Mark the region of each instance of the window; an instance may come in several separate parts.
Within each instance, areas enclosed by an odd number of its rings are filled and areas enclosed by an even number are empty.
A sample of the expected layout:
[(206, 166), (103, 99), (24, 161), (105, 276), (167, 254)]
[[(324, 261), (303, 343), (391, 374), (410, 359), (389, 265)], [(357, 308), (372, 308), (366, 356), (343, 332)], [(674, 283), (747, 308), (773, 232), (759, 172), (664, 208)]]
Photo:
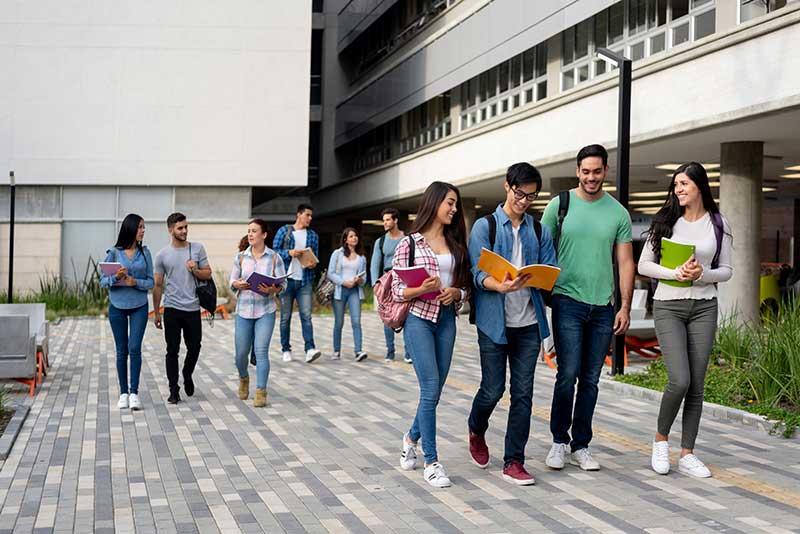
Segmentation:
[(666, 33), (660, 33), (650, 38), (650, 55), (656, 54), (665, 50), (666, 46)]
[(743, 23), (786, 6), (788, 0), (739, 0), (739, 7), (740, 11), (739, 16), (740, 22)]
[(694, 35), (694, 39), (700, 39), (714, 33), (715, 31), (715, 10), (713, 9), (696, 16), (694, 20), (694, 27), (695, 31)]
[(672, 46), (677, 46), (684, 43), (689, 41), (689, 23), (687, 22), (679, 26), (673, 27), (672, 38)]
[(645, 42), (641, 40), (641, 42), (631, 45), (630, 50), (629, 56), (632, 61), (636, 61), (645, 57)]

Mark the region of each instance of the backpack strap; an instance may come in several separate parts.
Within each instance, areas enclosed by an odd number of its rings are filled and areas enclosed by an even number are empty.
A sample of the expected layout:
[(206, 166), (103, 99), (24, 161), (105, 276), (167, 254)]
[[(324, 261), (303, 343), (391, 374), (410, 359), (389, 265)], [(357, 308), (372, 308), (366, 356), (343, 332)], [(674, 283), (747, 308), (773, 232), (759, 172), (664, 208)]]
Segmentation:
[(406, 266), (410, 267), (414, 265), (415, 259), (415, 242), (413, 238), (413, 236), (409, 235), (409, 248), (408, 265)]
[(274, 253), (273, 256), (272, 276), (274, 279), (276, 272), (277, 254), (278, 253)]
[(487, 215), (484, 217), (487, 221), (488, 225), (489, 233), (490, 251), (494, 251), (497, 229), (497, 222), (495, 218), (493, 213)]
[(293, 230), (293, 226), (292, 224), (289, 224), (285, 225), (287, 231), (284, 237), (283, 247), (284, 249), (288, 249), (289, 247), (291, 236)]
[(384, 262), (385, 258), (383, 250), (385, 244), (386, 238), (387, 233), (384, 233), (382, 237), (380, 239), (378, 243), (378, 245), (380, 253), (380, 267), (379, 269), (381, 273), (384, 271)]
[(542, 226), (540, 221), (533, 218), (533, 222), (534, 230), (538, 242), (541, 243), (542, 230)]
[(568, 212), (570, 200), (570, 191), (563, 191), (559, 193), (559, 203), (556, 234), (554, 240), (554, 247), (557, 255), (558, 251), (562, 232), (563, 222)]
[(714, 269), (718, 268), (724, 234), (724, 224), (721, 215), (718, 213), (711, 213), (711, 219), (714, 230), (716, 241), (716, 248), (714, 256), (711, 263), (711, 268)]

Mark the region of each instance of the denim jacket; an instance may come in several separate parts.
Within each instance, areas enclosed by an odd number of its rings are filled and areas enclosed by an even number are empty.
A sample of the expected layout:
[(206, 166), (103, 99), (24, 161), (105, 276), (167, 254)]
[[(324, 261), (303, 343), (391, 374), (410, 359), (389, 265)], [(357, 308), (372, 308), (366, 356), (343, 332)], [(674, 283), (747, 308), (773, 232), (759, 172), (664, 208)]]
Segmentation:
[[(341, 299), (342, 287), (344, 280), (342, 276), (342, 269), (341, 262), (344, 260), (342, 248), (338, 248), (331, 255), (327, 272), (327, 278), (331, 280), (335, 285), (334, 296), (335, 301)], [(358, 257), (358, 272), (362, 272), (367, 271), (366, 258), (362, 255)], [(364, 296), (363, 287), (366, 282), (366, 276), (363, 276), (358, 286), (359, 296), (360, 300), (364, 300)]]
[(117, 262), (127, 269), (129, 275), (136, 280), (136, 286), (126, 286), (113, 275), (109, 276), (101, 276), (101, 287), (109, 288), (109, 299), (112, 305), (119, 309), (132, 309), (147, 305), (148, 291), (154, 287), (153, 262), (149, 248), (144, 245), (141, 250), (136, 246), (133, 259), (129, 259), (127, 255), (123, 250), (113, 247), (107, 251), (107, 255), (104, 262)]
[[(475, 301), (476, 311), (476, 326), (496, 343), (501, 344), (507, 343), (505, 332), (505, 295), (494, 291), (484, 289), (483, 282), (489, 275), (477, 267), (482, 248), (490, 249), (489, 223), (482, 217), (474, 224), (470, 234), (469, 249), (474, 284), (477, 289)], [(522, 244), (525, 264), (543, 264), (557, 266), (552, 237), (547, 226), (542, 225), (541, 244), (537, 239), (533, 225), (534, 220), (531, 215), (525, 214), (519, 230), (520, 239)], [(512, 259), (513, 241), (512, 222), (504, 212), (502, 202), (493, 213), (497, 223), (497, 228), (494, 251), (509, 261)], [(538, 289), (532, 288), (523, 288), (519, 291), (529, 291), (536, 315), (541, 339), (549, 337), (550, 333), (543, 299)]]

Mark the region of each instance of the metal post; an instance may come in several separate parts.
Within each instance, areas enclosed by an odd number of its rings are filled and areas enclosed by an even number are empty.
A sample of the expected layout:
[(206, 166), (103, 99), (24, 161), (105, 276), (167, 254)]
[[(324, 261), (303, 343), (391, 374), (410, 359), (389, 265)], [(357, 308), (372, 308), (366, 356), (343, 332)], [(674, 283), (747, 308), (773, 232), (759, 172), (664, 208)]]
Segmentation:
[(14, 171), (10, 171), (10, 213), (9, 236), (9, 264), (8, 287), (8, 304), (12, 303), (13, 299), (13, 279), (14, 241), (15, 209), (15, 184)]

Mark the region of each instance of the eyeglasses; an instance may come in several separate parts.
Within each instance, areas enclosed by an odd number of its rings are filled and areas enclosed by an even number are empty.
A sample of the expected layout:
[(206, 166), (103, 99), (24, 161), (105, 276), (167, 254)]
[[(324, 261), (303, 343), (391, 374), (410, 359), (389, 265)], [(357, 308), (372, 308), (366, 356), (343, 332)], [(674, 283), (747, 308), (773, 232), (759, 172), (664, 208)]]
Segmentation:
[(528, 202), (532, 202), (536, 200), (538, 196), (539, 192), (538, 191), (533, 193), (527, 194), (515, 187), (516, 188), (512, 188), (512, 191), (516, 200), (520, 201), (524, 199), (528, 201)]

